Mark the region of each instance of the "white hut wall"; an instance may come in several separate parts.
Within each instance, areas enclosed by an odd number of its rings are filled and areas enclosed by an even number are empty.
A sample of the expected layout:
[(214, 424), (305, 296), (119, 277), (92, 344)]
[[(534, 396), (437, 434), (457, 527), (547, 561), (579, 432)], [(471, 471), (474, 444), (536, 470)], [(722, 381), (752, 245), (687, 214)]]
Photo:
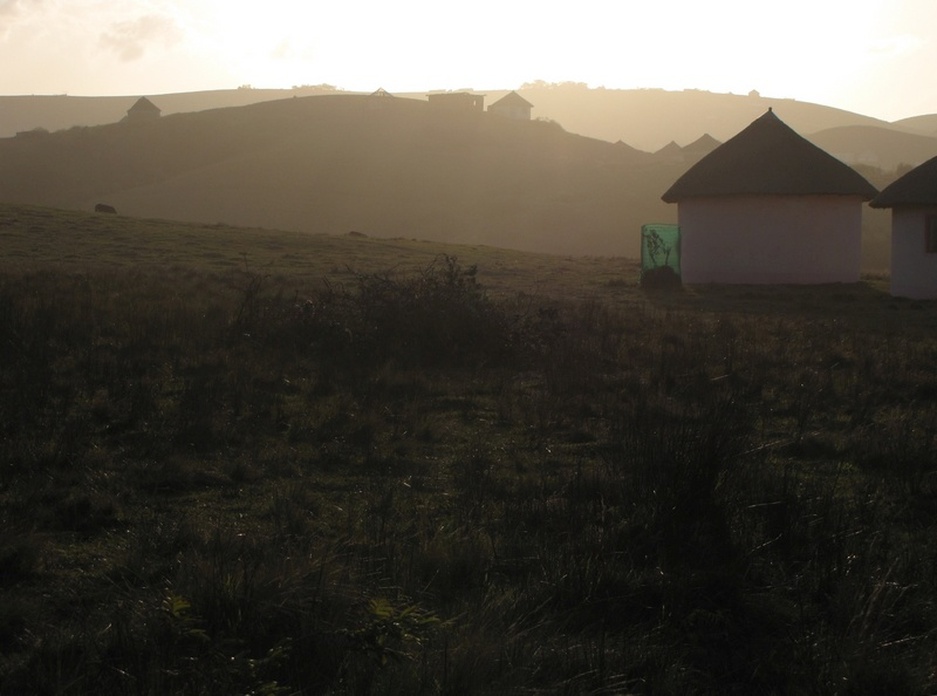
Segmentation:
[(809, 284), (839, 282), (858, 282), (861, 263), (861, 199), (856, 196), (818, 196), (747, 195), (685, 199), (678, 204), (678, 218), (681, 229), (681, 250), (682, 276), (685, 283), (774, 284)]
[(928, 252), (925, 232), (928, 219), (937, 217), (937, 208), (899, 207), (892, 210), (891, 261), (891, 295), (916, 299), (928, 299), (937, 298), (937, 253)]

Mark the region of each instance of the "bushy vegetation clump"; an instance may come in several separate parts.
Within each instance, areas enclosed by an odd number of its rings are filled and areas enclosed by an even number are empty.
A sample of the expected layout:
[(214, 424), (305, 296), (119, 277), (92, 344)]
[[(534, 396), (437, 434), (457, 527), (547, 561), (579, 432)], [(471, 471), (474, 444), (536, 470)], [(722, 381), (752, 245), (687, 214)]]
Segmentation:
[(302, 292), (250, 270), (172, 278), (152, 271), (32, 269), (0, 277), (0, 693), (254, 693), (259, 694), (578, 693), (931, 693), (937, 684), (934, 531), (937, 337), (926, 326), (932, 307), (894, 303), (889, 324), (868, 321), (849, 292), (824, 287), (766, 301), (750, 296), (654, 295), (628, 306), (547, 296), (490, 297), (472, 267), (443, 256), (415, 273), (364, 273)]
[[(511, 349), (510, 327), (504, 314), (488, 297), (476, 281), (476, 267), (463, 268), (454, 257), (445, 256), (410, 277), (399, 277), (389, 272), (355, 275), (350, 287), (332, 288), (298, 304), (296, 321), (283, 324), (279, 327), (290, 338), (304, 340), (323, 364), (333, 361), (365, 365), (368, 369), (389, 363), (403, 368), (454, 368), (505, 362)], [(348, 364), (332, 364), (335, 369), (350, 368)]]

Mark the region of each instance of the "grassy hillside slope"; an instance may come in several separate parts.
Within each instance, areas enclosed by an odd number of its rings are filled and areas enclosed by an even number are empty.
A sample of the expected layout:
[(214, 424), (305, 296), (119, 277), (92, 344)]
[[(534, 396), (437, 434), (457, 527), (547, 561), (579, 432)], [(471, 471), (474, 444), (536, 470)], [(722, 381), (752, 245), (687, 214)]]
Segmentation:
[(449, 244), (411, 239), (383, 239), (353, 235), (314, 234), (277, 230), (137, 219), (124, 216), (60, 210), (42, 207), (0, 204), (0, 273), (14, 273), (28, 266), (49, 267), (68, 274), (88, 272), (103, 273), (140, 271), (184, 279), (198, 277), (215, 281), (226, 276), (256, 274), (299, 293), (317, 292), (327, 283), (337, 287), (360, 274), (385, 272), (414, 273), (432, 264), (440, 256), (449, 255), (478, 268), (478, 280), (495, 296), (558, 294), (577, 300), (597, 299), (638, 283), (640, 266), (632, 260), (609, 257), (568, 257), (504, 249), (489, 246)]
[(456, 113), (432, 109), (426, 102), (406, 99), (380, 100), (344, 95), (283, 100), (244, 107), (170, 116), (149, 124), (115, 124), (0, 142), (0, 200), (89, 209), (103, 199), (128, 215), (336, 233), (355, 231), (381, 236), (404, 236), (561, 253), (635, 255), (640, 224), (672, 219), (676, 212), (658, 199), (680, 169), (631, 148), (575, 135), (546, 122), (511, 122), (486, 113)]

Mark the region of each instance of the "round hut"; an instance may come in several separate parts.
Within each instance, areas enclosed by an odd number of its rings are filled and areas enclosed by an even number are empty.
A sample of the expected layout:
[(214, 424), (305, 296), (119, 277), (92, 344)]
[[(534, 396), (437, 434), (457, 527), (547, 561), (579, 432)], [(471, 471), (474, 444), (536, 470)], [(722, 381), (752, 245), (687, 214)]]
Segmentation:
[(784, 123), (770, 109), (742, 131), (707, 154), (681, 176), (661, 197), (665, 202), (678, 204), (678, 222), (681, 232), (681, 262), (683, 283), (770, 284), (812, 284), (859, 281), (860, 271), (862, 203), (875, 196), (878, 191), (857, 172), (802, 137)]
[(892, 295), (917, 299), (937, 299), (937, 156), (908, 172), (881, 191), (869, 204), (875, 208), (891, 208), (891, 272), (890, 291)]

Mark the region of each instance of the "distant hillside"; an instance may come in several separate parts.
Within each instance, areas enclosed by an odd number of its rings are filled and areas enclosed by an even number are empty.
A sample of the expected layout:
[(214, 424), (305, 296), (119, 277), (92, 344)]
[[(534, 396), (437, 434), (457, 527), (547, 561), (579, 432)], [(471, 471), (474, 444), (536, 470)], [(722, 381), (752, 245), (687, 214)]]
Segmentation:
[[(654, 154), (617, 142), (577, 135), (551, 121), (510, 121), (486, 112), (456, 112), (433, 108), (426, 100), (335, 94), (269, 101), (243, 106), (173, 114), (145, 123), (124, 122), (0, 139), (0, 201), (87, 210), (102, 201), (131, 216), (338, 234), (354, 231), (372, 236), (413, 238), (569, 255), (638, 256), (640, 225), (649, 222), (676, 222), (676, 206), (665, 205), (659, 197), (690, 165), (718, 143), (710, 131), (728, 138), (736, 133), (710, 128), (704, 135), (662, 147)], [(879, 211), (864, 211), (864, 265), (872, 270), (888, 267), (888, 217)], [(894, 174), (861, 164), (862, 173), (881, 189)], [(845, 130), (859, 138), (880, 138), (885, 128)]]
[[(128, 110), (141, 95), (97, 97), (58, 95), (25, 95), (21, 96), (0, 96), (0, 138), (11, 137), (17, 133), (37, 129), (55, 131), (78, 126), (92, 126), (115, 123), (124, 118)], [(236, 106), (241, 106), (291, 97), (334, 93), (325, 87), (308, 87), (291, 90), (236, 89), (159, 95), (148, 95), (164, 115)]]
[(896, 122), (892, 125), (910, 131), (933, 137), (937, 137), (937, 114), (929, 114), (903, 119)]
[(616, 144), (572, 134), (549, 122), (512, 122), (487, 113), (459, 113), (432, 108), (426, 101), (334, 95), (266, 102), (249, 106), (172, 115), (142, 124), (122, 123), (0, 140), (0, 201), (86, 209), (103, 200), (127, 215), (333, 233), (356, 231), (380, 237), (410, 237), (577, 255), (637, 255), (640, 224), (675, 219), (675, 209), (660, 202), (660, 195), (686, 165)]
[(628, 90), (589, 89), (582, 85), (571, 84), (557, 85), (542, 84), (519, 90), (522, 96), (535, 105), (534, 115), (556, 120), (568, 130), (611, 141), (621, 140), (641, 150), (656, 151), (673, 141), (684, 147), (706, 134), (722, 142), (732, 137), (771, 107), (785, 123), (801, 134), (805, 134), (844, 125), (869, 125), (888, 126), (886, 122), (838, 109), (795, 100), (723, 94), (697, 90), (667, 91), (658, 89)]
[(937, 138), (886, 128), (870, 126), (841, 126), (809, 135), (808, 138), (817, 145), (836, 157), (853, 165), (861, 164), (877, 167), (886, 171), (893, 171), (901, 165), (915, 166), (937, 155)]
[[(796, 100), (714, 93), (700, 90), (668, 91), (657, 89), (625, 90), (590, 89), (579, 83), (538, 83), (523, 86), (518, 92), (534, 105), (533, 118), (556, 121), (569, 132), (612, 142), (622, 141), (638, 149), (654, 153), (672, 141), (683, 147), (707, 134), (720, 141), (729, 139), (771, 106), (788, 125), (805, 135), (843, 126), (877, 126), (932, 136), (937, 135), (937, 115), (908, 119), (892, 124), (843, 110)], [(58, 96), (0, 96), (0, 138), (39, 128), (52, 131), (78, 126), (101, 125), (120, 121), (139, 95), (123, 97), (76, 97)], [(332, 94), (337, 91), (327, 84), (286, 90), (238, 89), (148, 96), (165, 115), (244, 105), (293, 97)], [(480, 90), (487, 106), (508, 93), (505, 89)], [(426, 93), (396, 95), (422, 101)]]

